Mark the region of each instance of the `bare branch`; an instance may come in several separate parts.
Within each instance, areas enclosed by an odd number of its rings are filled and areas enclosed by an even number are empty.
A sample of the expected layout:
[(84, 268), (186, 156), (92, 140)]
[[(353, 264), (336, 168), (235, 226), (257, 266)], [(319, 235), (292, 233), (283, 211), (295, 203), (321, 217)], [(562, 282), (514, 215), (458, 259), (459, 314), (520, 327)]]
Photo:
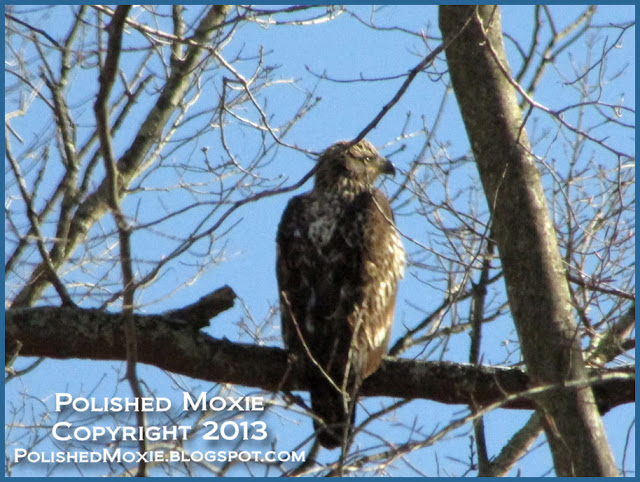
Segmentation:
[[(218, 340), (200, 332), (194, 332), (193, 325), (197, 320), (172, 319), (164, 315), (134, 315), (137, 331), (141, 335), (138, 340), (139, 362), (202, 380), (258, 387), (269, 391), (301, 389), (305, 387), (302, 375), (297, 369), (289, 370), (287, 353), (280, 349)], [(502, 408), (531, 409), (534, 405), (529, 397), (518, 396), (529, 389), (530, 379), (521, 368), (481, 367), (460, 363), (385, 359), (380, 370), (365, 381), (360, 394), (364, 396), (384, 396), (406, 398), (424, 398), (448, 404), (476, 404), (483, 407), (492, 404), (499, 404)], [(64, 307), (9, 308), (6, 313), (6, 340), (9, 345), (22, 341), (21, 356), (42, 356), (59, 359), (126, 360), (126, 350), (121, 341), (124, 335), (125, 317), (121, 314), (113, 314), (98, 310)], [(604, 412), (623, 403), (633, 402), (635, 398), (634, 367), (613, 370), (591, 369), (590, 377), (601, 381), (592, 380), (600, 408)], [(286, 381), (281, 377), (288, 372)]]

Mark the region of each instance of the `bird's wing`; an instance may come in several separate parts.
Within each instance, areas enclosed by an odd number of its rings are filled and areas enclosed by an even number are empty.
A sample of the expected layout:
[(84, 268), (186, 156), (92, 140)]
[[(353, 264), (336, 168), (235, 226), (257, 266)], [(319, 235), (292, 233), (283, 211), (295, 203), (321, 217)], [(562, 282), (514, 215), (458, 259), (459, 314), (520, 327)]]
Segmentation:
[(361, 377), (365, 378), (377, 369), (383, 356), (386, 352), (393, 320), (398, 278), (403, 276), (405, 259), (403, 247), (395, 227), (393, 216), (388, 200), (379, 190), (361, 195), (354, 205), (359, 217), (357, 225), (360, 247), (359, 251), (360, 265), (359, 279), (355, 285), (358, 292), (359, 308), (349, 318), (352, 329), (356, 333), (353, 345), (359, 352), (355, 358), (359, 358)]
[(287, 205), (284, 212), (278, 228), (277, 237), (276, 273), (278, 282), (284, 345), (290, 350), (300, 345), (299, 333), (304, 327), (308, 300), (311, 294), (308, 276), (310, 270), (308, 249), (309, 243), (308, 232), (307, 207), (308, 203), (305, 195), (292, 198)]

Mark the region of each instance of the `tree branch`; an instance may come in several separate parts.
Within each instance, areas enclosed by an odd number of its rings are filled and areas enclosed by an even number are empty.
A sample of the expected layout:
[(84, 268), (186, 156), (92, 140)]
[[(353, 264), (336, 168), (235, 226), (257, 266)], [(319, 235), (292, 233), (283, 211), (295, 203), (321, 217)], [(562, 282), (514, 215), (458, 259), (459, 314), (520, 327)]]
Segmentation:
[[(194, 329), (195, 320), (162, 315), (147, 315), (133, 314), (138, 334), (138, 361), (172, 372), (207, 381), (257, 387), (269, 391), (306, 389), (303, 378), (295, 368), (288, 366), (288, 355), (283, 349), (245, 344), (216, 339)], [(361, 395), (429, 399), (440, 403), (485, 406), (509, 398), (502, 408), (519, 409), (534, 409), (531, 398), (511, 398), (513, 394), (521, 393), (531, 388), (529, 376), (520, 368), (478, 366), (446, 362), (428, 362), (403, 359), (385, 359), (380, 369), (365, 381)], [(6, 312), (6, 347), (21, 343), (20, 356), (41, 356), (58, 359), (126, 360), (126, 351), (123, 343), (125, 320), (124, 315), (74, 307), (9, 308)], [(601, 412), (605, 412), (616, 406), (635, 401), (634, 368), (614, 370), (591, 369), (588, 376), (601, 378), (593, 387)]]
[(194, 303), (182, 308), (165, 313), (165, 316), (176, 319), (182, 320), (186, 322), (196, 329), (199, 329), (208, 325), (208, 321), (222, 312), (228, 310), (233, 306), (236, 295), (234, 291), (228, 286), (224, 286), (211, 293), (204, 296)]
[[(179, 102), (185, 95), (190, 85), (189, 79), (195, 66), (200, 62), (205, 49), (201, 46), (209, 42), (214, 31), (219, 28), (231, 7), (226, 5), (216, 5), (211, 7), (196, 28), (193, 37), (195, 44), (190, 45), (180, 66), (172, 71), (154, 105), (138, 130), (135, 138), (127, 150), (117, 162), (118, 171), (120, 175), (121, 187), (125, 187), (139, 174), (139, 170), (153, 144), (157, 141)], [(84, 237), (91, 227), (108, 209), (109, 182), (106, 180), (79, 205), (70, 224), (68, 235), (64, 240), (59, 240), (52, 249), (50, 255), (54, 268), (59, 267), (73, 252), (77, 245)], [(31, 276), (13, 302), (14, 307), (31, 305), (38, 299), (48, 284), (48, 278), (41, 275), (47, 271), (44, 262), (35, 268)]]

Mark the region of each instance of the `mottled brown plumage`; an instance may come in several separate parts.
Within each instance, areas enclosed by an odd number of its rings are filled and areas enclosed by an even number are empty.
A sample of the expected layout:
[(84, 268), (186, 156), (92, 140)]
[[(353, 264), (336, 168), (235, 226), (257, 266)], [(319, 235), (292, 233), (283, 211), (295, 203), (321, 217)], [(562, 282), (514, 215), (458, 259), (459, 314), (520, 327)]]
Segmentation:
[(344, 141), (332, 145), (319, 158), (313, 190), (291, 199), (284, 212), (277, 234), (277, 275), (279, 284), (284, 344), (304, 365), (308, 379), (313, 410), (317, 418), (314, 423), (318, 439), (323, 446), (330, 448), (344, 445), (354, 420), (357, 392), (362, 380), (376, 371), (386, 351), (393, 319), (397, 282), (403, 275), (405, 260), (404, 250), (393, 222), (393, 217), (387, 197), (372, 185), (380, 173), (393, 174), (395, 170), (390, 162), (380, 156), (368, 141), (363, 140), (354, 145)]

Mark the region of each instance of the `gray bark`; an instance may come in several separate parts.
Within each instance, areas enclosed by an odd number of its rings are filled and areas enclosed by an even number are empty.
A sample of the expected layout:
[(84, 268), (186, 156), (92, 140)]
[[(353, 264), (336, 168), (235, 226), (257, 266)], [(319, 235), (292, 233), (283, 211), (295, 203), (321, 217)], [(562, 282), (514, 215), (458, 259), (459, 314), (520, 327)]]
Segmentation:
[[(304, 379), (290, 362), (284, 350), (215, 339), (199, 331), (206, 310), (211, 317), (230, 307), (233, 296), (230, 288), (222, 288), (189, 307), (162, 315), (133, 315), (137, 333), (138, 362), (198, 379), (256, 387), (270, 391), (305, 390)], [(360, 395), (428, 399), (447, 404), (474, 404), (479, 408), (498, 403), (505, 409), (534, 409), (531, 396), (516, 396), (531, 388), (529, 377), (522, 369), (501, 367), (480, 367), (469, 364), (385, 359), (380, 369), (366, 380)], [(19, 355), (61, 359), (126, 360), (124, 337), (125, 318), (123, 314), (73, 307), (10, 308), (6, 313), (6, 353), (13, 353), (19, 345)], [(635, 400), (635, 385), (632, 371), (594, 370), (590, 371), (601, 412)]]
[(477, 165), (491, 214), (494, 239), (498, 247), (511, 310), (528, 372), (534, 385), (555, 385), (559, 388), (541, 393), (536, 401), (550, 446), (557, 476), (617, 476), (617, 470), (590, 387), (561, 388), (563, 383), (584, 380), (588, 375), (582, 355), (578, 330), (573, 318), (568, 286), (540, 179), (531, 151), (514, 87), (508, 78), (508, 66), (502, 40), (500, 10), (495, 6), (441, 6), (439, 23), (445, 41), (450, 41), (445, 51), (451, 79)]

